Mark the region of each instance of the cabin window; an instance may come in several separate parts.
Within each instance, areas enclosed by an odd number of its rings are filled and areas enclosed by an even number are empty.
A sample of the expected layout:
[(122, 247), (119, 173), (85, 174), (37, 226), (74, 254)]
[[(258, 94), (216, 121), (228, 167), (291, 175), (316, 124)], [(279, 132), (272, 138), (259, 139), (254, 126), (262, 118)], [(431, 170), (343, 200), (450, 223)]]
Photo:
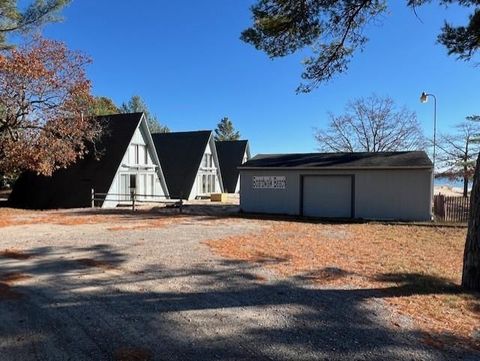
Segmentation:
[(213, 168), (213, 158), (211, 154), (204, 154), (202, 162), (203, 167), (206, 168)]
[(129, 200), (129, 191), (130, 193), (129, 186), (129, 175), (127, 174), (121, 174), (120, 177), (120, 195), (119, 200), (121, 201), (125, 201)]
[(138, 145), (139, 151), (139, 157), (137, 165), (138, 164), (146, 164), (146, 147), (143, 145)]
[(138, 145), (133, 145), (133, 164), (139, 164), (139, 149)]
[(202, 175), (202, 194), (206, 194), (207, 192), (207, 175)]
[(150, 175), (148, 176), (149, 180), (149, 183), (148, 194), (153, 197), (154, 195), (155, 183), (155, 179), (154, 175)]
[(130, 189), (136, 189), (137, 187), (136, 180), (137, 178), (135, 174), (130, 174)]
[(210, 178), (210, 182), (209, 187), (210, 185), (209, 193), (214, 193), (215, 191), (215, 175), (211, 175), (209, 176)]
[(148, 149), (145, 145), (144, 145), (135, 144), (131, 145), (131, 150), (132, 151), (128, 152), (127, 161), (128, 164), (137, 165), (145, 165), (149, 164), (149, 160)]
[(216, 175), (212, 174), (202, 174), (199, 178), (199, 193), (202, 194), (210, 194), (216, 192)]

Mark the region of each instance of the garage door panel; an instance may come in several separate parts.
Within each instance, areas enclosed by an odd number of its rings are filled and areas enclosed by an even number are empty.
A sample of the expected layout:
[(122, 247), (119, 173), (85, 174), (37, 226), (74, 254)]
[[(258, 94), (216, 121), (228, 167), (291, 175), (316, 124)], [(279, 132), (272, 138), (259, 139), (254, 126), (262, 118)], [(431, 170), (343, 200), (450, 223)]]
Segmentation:
[(352, 215), (352, 176), (304, 176), (303, 181), (303, 215), (313, 217), (338, 218), (350, 218)]

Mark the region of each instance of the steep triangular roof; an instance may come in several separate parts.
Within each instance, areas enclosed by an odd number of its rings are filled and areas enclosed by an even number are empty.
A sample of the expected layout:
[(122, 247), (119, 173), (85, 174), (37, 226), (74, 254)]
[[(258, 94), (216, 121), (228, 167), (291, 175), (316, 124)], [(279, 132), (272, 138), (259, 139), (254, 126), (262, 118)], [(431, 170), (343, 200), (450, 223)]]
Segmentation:
[(169, 192), (171, 198), (176, 199), (188, 199), (201, 163), (202, 158), (212, 134), (212, 131), (193, 131), (191, 132), (183, 132), (161, 133), (152, 134), (152, 136)]
[(238, 182), (239, 172), (238, 168), (242, 163), (246, 151), (248, 155), (248, 140), (239, 140), (237, 141), (218, 141), (215, 143), (217, 151), (220, 169), (222, 176), (224, 191), (228, 193), (234, 193)]
[(16, 182), (9, 200), (10, 204), (17, 207), (40, 209), (88, 207), (91, 202), (91, 191), (93, 187), (96, 193), (107, 193), (111, 185), (132, 138), (142, 119), (144, 113), (134, 113), (130, 114), (120, 114), (98, 117), (104, 127), (104, 131), (100, 142), (95, 146), (99, 153), (91, 152), (68, 168), (58, 170), (50, 177), (43, 176), (28, 172), (22, 174)]

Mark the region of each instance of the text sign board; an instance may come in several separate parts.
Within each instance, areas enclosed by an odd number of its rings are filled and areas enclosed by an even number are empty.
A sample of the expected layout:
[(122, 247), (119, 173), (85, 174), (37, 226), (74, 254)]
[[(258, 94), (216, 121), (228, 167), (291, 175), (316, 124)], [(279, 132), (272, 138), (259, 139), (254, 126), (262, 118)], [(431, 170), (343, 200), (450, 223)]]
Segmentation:
[(286, 177), (284, 176), (254, 176), (253, 179), (253, 188), (256, 189), (286, 189)]

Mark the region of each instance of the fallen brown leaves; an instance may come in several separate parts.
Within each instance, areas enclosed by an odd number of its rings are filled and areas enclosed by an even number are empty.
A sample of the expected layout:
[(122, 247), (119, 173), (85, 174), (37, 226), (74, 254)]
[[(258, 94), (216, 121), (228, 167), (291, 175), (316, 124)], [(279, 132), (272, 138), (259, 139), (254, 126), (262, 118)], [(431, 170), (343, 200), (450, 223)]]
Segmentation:
[(459, 287), (461, 274), (466, 230), (462, 228), (442, 228), (402, 225), (358, 224), (334, 225), (287, 222), (270, 222), (270, 227), (258, 234), (231, 237), (207, 242), (210, 247), (221, 256), (238, 260), (260, 263), (279, 274), (288, 277), (297, 277), (315, 282), (324, 286), (353, 286), (359, 289), (367, 289), (375, 291), (379, 298), (384, 298), (401, 313), (412, 317), (421, 329), (428, 332), (438, 342), (458, 342), (480, 347), (480, 341), (472, 336), (480, 329), (480, 301), (478, 296), (462, 293)]
[(125, 213), (109, 214), (92, 214), (87, 211), (81, 212), (57, 211), (35, 211), (4, 208), (0, 210), (0, 228), (14, 226), (18, 226), (44, 224), (49, 224), (65, 226), (93, 225), (98, 224), (105, 224), (109, 226), (107, 230), (114, 231), (133, 230), (163, 227), (173, 223), (178, 216), (176, 215), (166, 217), (160, 214), (151, 213), (151, 214), (139, 212), (134, 214)]
[(115, 351), (114, 356), (115, 361), (149, 361), (153, 359), (153, 356), (151, 352), (145, 349), (139, 348), (129, 348), (125, 347), (119, 349)]
[(11, 286), (8, 284), (1, 282), (0, 283), (0, 300), (14, 300), (22, 298), (22, 294), (16, 291), (12, 290)]
[(105, 269), (112, 269), (116, 267), (111, 263), (103, 260), (98, 260), (87, 258), (83, 258), (81, 259), (77, 259), (76, 261), (82, 265), (88, 267), (93, 267)]
[(172, 224), (175, 220), (175, 217), (171, 218), (164, 218), (144, 220), (139, 220), (125, 224), (125, 222), (121, 225), (116, 226), (112, 227), (108, 227), (107, 230), (112, 231), (125, 231), (138, 230), (154, 228), (162, 228)]
[(13, 259), (20, 260), (25, 260), (31, 258), (32, 256), (31, 254), (23, 253), (25, 252), (19, 250), (13, 249), (6, 249), (2, 251), (0, 251), (0, 257)]
[(106, 223), (110, 222), (114, 216), (108, 215), (98, 215), (78, 214), (80, 215), (66, 213), (42, 211), (33, 211), (4, 208), (5, 209), (0, 209), (0, 228), (12, 226), (18, 226), (38, 224), (74, 225)]
[(17, 291), (12, 288), (16, 283), (21, 282), (32, 277), (21, 273), (12, 273), (0, 275), (0, 300), (17, 300), (21, 298), (23, 294)]

